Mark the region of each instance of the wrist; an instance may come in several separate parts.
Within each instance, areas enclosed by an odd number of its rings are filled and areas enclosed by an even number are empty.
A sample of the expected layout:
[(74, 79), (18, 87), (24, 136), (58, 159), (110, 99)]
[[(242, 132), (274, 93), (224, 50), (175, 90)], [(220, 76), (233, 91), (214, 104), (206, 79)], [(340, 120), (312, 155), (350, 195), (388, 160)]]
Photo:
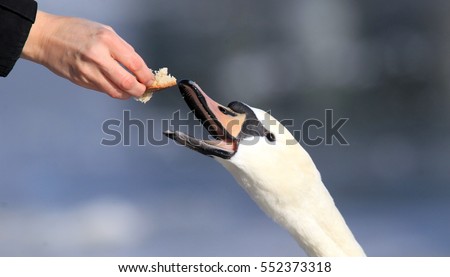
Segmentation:
[(21, 58), (33, 61), (39, 63), (43, 63), (43, 53), (48, 35), (53, 23), (52, 20), (58, 16), (52, 15), (38, 10), (35, 21), (31, 28), (30, 32), (24, 46), (21, 54)]

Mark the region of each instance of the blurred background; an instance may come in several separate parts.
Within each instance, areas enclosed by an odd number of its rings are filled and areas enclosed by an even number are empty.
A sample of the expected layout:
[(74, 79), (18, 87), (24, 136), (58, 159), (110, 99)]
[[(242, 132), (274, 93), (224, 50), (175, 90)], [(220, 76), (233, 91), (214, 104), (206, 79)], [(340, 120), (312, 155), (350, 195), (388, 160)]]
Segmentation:
[[(110, 25), (140, 53), (151, 68), (167, 67), (178, 79), (194, 79), (214, 99), (223, 104), (236, 100), (264, 109), (270, 109), (276, 118), (296, 120), (290, 130), (299, 129), (305, 119), (325, 119), (325, 109), (333, 109), (335, 118), (350, 118), (340, 130), (350, 146), (332, 145), (304, 146), (315, 161), (327, 186), (350, 227), (369, 256), (450, 256), (450, 170), (448, 161), (450, 156), (450, 1), (350, 1), (277, 1), (273, 0), (223, 1), (191, 0), (187, 1), (101, 0), (58, 1), (40, 0), (40, 9), (49, 12), (86, 18)], [(20, 60), (8, 78), (0, 80), (0, 205), (0, 256), (300, 256), (305, 254), (287, 232), (266, 217), (222, 167), (211, 159), (170, 142), (167, 146), (138, 145), (137, 128), (132, 128), (131, 146), (102, 147), (102, 123), (109, 118), (122, 119), (123, 110), (130, 110), (132, 119), (155, 119), (154, 136), (161, 139), (164, 129), (159, 122), (180, 108), (183, 115), (188, 111), (176, 88), (159, 93), (146, 105), (131, 100), (121, 101), (80, 88), (33, 63)]]

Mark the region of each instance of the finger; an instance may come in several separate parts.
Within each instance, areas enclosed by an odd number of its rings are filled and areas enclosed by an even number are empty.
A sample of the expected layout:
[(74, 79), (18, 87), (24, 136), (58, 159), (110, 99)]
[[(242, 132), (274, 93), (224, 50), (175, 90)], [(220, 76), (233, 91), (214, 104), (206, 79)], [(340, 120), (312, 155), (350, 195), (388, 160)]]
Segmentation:
[(103, 60), (103, 65), (101, 66), (101, 70), (104, 75), (108, 79), (119, 89), (133, 96), (138, 97), (142, 96), (146, 89), (146, 86), (139, 82), (138, 81), (135, 76), (130, 73), (126, 70), (118, 63), (114, 60), (110, 58), (108, 60), (107, 58)]
[(104, 80), (106, 81), (102, 83), (97, 86), (99, 87), (101, 92), (103, 92), (107, 94), (111, 97), (116, 99), (125, 100), (129, 99), (131, 96), (130, 94), (126, 92), (121, 90), (117, 87), (109, 80)]
[(118, 99), (125, 100), (131, 98), (130, 94), (126, 93), (127, 92), (122, 91), (110, 83), (106, 82), (101, 84), (90, 84), (74, 82), (76, 84), (80, 86), (106, 94), (113, 98)]
[(139, 82), (149, 87), (154, 81), (154, 76), (152, 72), (148, 67), (142, 58), (136, 53), (131, 45), (118, 36), (119, 39), (114, 43), (113, 42), (110, 50), (112, 57), (134, 74)]
[(83, 78), (71, 80), (76, 84), (86, 88), (104, 93), (112, 97), (112, 98), (121, 99), (125, 100), (130, 98), (132, 96), (127, 92), (122, 90), (117, 86), (113, 82), (107, 78), (99, 71), (95, 70), (95, 71), (86, 72)]

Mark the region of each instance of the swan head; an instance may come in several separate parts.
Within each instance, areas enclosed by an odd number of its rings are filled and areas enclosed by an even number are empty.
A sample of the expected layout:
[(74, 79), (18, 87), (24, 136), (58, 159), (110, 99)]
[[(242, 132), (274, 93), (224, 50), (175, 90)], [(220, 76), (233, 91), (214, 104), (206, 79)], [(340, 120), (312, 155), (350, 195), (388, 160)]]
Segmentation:
[(256, 158), (257, 150), (262, 150), (269, 151), (266, 156), (273, 156), (273, 154), (284, 152), (279, 149), (283, 146), (296, 145), (297, 142), (287, 129), (267, 112), (250, 106), (242, 102), (234, 101), (225, 106), (218, 103), (211, 99), (195, 82), (187, 80), (182, 80), (178, 84), (181, 93), (187, 104), (207, 130), (209, 134), (213, 139), (209, 140), (202, 140), (177, 131), (165, 131), (165, 135), (181, 144), (186, 146), (202, 154), (221, 160), (226, 160), (231, 161), (238, 152), (244, 152), (243, 148), (250, 148), (254, 152), (252, 156)]
[(300, 145), (286, 128), (269, 113), (240, 102), (235, 101), (225, 106), (213, 101), (194, 81), (184, 80), (177, 84), (186, 103), (207, 130), (212, 139), (206, 140), (196, 138), (178, 131), (166, 131), (165, 135), (179, 143), (202, 154), (212, 157), (224, 166), (266, 214), (288, 230), (296, 239), (309, 255), (339, 256), (344, 255), (364, 255), (363, 251), (354, 238), (334, 204), (333, 200), (322, 182), (319, 172), (309, 155)]
[[(265, 181), (260, 183), (269, 186), (275, 183), (289, 184), (292, 182), (285, 182), (284, 178), (294, 178), (301, 174), (300, 179), (306, 174), (311, 178), (320, 180), (320, 175), (306, 151), (300, 145), (288, 130), (276, 119), (271, 114), (260, 109), (254, 108), (244, 103), (236, 101), (230, 103), (226, 106), (220, 104), (211, 99), (195, 82), (188, 80), (183, 80), (178, 83), (179, 89), (186, 103), (207, 130), (212, 139), (204, 140), (193, 137), (178, 131), (165, 131), (165, 135), (183, 145), (202, 154), (212, 157), (227, 168), (236, 178), (239, 183), (246, 189), (249, 185), (244, 181), (249, 180), (258, 180), (264, 177)], [(276, 190), (284, 185), (280, 184), (272, 188), (263, 188), (267, 190)], [(294, 186), (293, 190), (298, 189)]]

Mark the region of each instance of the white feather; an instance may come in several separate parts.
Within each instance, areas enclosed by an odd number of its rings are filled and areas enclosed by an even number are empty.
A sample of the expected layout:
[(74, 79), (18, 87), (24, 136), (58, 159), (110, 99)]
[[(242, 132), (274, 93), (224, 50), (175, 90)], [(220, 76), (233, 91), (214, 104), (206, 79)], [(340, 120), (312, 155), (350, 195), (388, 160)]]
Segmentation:
[(269, 114), (261, 110), (253, 108), (252, 109), (267, 130), (275, 135), (276, 141), (271, 143), (264, 137), (250, 137), (240, 142), (238, 150), (234, 156), (228, 160), (216, 158), (235, 178), (264, 212), (278, 223), (286, 228), (310, 256), (365, 256), (364, 252), (354, 237), (334, 203), (328, 191), (322, 182), (320, 174), (308, 153), (304, 150), (287, 129)]

